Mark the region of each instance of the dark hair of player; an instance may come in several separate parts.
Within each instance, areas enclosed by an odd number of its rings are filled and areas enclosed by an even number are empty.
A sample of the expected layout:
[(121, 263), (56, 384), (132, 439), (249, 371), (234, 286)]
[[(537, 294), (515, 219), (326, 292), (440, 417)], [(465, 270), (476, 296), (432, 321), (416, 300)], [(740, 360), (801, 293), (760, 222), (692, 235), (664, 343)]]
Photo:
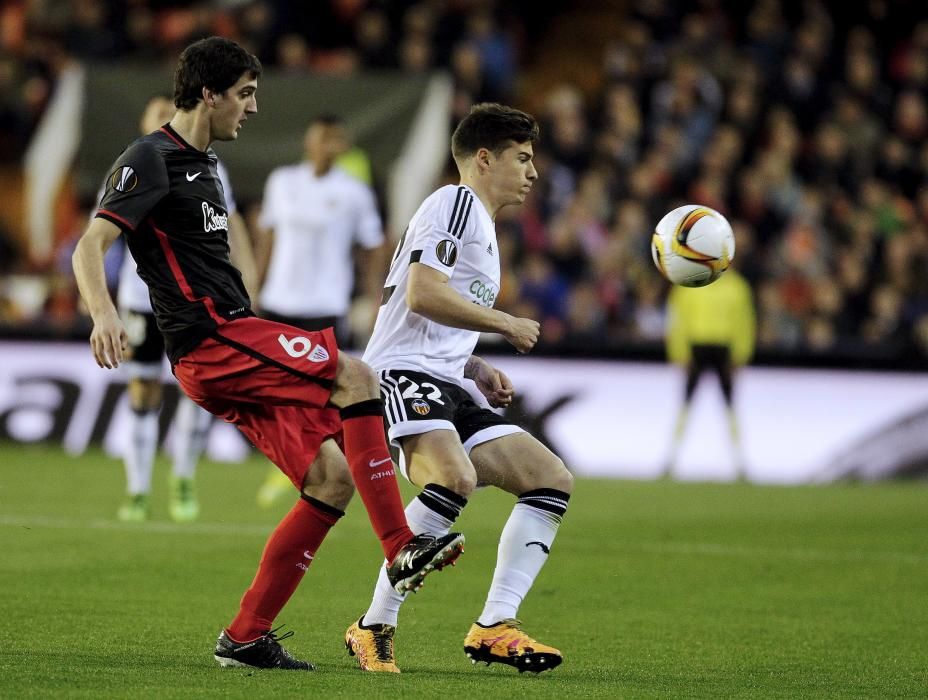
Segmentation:
[(202, 99), (202, 91), (204, 87), (216, 93), (222, 93), (232, 86), (247, 72), (251, 78), (258, 78), (262, 72), (260, 60), (230, 39), (214, 36), (193, 43), (182, 52), (176, 68), (174, 82), (174, 104), (178, 109), (189, 110), (195, 108), (198, 101)]
[(342, 126), (344, 123), (343, 119), (335, 113), (323, 113), (312, 118), (309, 125), (320, 125), (328, 127)]
[(539, 138), (539, 127), (537, 121), (531, 115), (516, 109), (496, 103), (481, 103), (472, 107), (468, 115), (463, 118), (452, 135), (452, 154), (456, 160), (470, 156), (481, 148), (486, 148), (495, 154), (499, 154), (514, 142), (520, 144), (530, 142), (534, 144)]

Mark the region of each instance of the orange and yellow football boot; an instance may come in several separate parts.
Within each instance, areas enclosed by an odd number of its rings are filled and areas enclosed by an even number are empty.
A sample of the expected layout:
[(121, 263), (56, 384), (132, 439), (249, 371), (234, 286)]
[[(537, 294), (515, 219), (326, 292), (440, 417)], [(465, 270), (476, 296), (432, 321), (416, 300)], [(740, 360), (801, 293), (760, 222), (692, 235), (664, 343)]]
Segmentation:
[(350, 626), (346, 632), (345, 643), (349, 655), (356, 656), (362, 671), (400, 673), (400, 669), (395, 664), (393, 645), (393, 639), (396, 627), (385, 624), (379, 624), (367, 626), (362, 625), (363, 615), (359, 620)]
[(536, 641), (524, 632), (519, 621), (515, 619), (506, 619), (486, 628), (478, 623), (473, 624), (464, 642), (465, 653), (475, 665), (480, 660), (488, 665), (493, 662), (502, 663), (515, 667), (521, 673), (527, 671), (539, 673), (556, 667), (564, 660), (559, 650)]

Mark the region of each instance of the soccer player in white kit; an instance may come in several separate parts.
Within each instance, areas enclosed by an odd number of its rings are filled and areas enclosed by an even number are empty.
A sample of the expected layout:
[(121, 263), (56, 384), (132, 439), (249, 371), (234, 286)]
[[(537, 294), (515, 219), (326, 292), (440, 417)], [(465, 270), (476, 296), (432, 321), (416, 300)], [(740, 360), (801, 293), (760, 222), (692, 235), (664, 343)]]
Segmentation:
[[(399, 243), (391, 265), (373, 335), (362, 359), (379, 372), (390, 441), (399, 448), (401, 472), (422, 490), (405, 511), (413, 532), (447, 533), (477, 485), (492, 485), (516, 495), (517, 501), (501, 535), (495, 572), (484, 608), (464, 640), (465, 653), (474, 661), (499, 662), (536, 673), (558, 666), (562, 653), (527, 636), (516, 617), (518, 608), (546, 560), (568, 503), (573, 478), (560, 459), (533, 437), (488, 408), (510, 405), (514, 389), (506, 375), (472, 354), (481, 331), (499, 333), (520, 352), (529, 352), (538, 339), (539, 325), (535, 320), (515, 317), (492, 308), (500, 287), (500, 267), (494, 220), (501, 207), (523, 202), (537, 176), (532, 159), (539, 126), (529, 114), (497, 104), (480, 104), (460, 122), (452, 138), (452, 153), (461, 176), (460, 185), (443, 187), (424, 200)], [(394, 659), (393, 638), (403, 597), (392, 590), (382, 567), (369, 610), (346, 631), (346, 646), (366, 671), (400, 672)], [(463, 387), (465, 378), (472, 379), (483, 396), (474, 397)]]
[[(150, 499), (153, 464), (159, 441), (159, 413), (162, 403), (162, 384), (164, 345), (153, 314), (147, 286), (137, 274), (134, 259), (126, 252), (120, 271), (117, 302), (128, 336), (131, 358), (126, 364), (128, 379), (127, 390), (131, 412), (129, 418), (129, 440), (123, 457), (127, 483), (127, 498), (116, 513), (119, 520), (130, 522), (146, 521), (150, 514)], [(174, 420), (174, 442), (169, 509), (170, 517), (177, 522), (189, 522), (199, 518), (199, 506), (194, 483), (197, 462), (204, 449), (212, 416), (192, 402), (181, 391)], [(254, 267), (244, 223), (236, 210), (227, 171), (219, 162), (217, 168), (229, 208), (230, 239), (237, 265), (254, 279)], [(142, 135), (156, 130), (172, 118), (176, 110), (170, 97), (158, 95), (150, 99), (139, 122)]]
[[(340, 342), (363, 342), (363, 338), (348, 339), (347, 317), (355, 287), (355, 263), (358, 270), (359, 301), (373, 314), (382, 283), (379, 261), (384, 239), (382, 224), (373, 189), (340, 167), (338, 161), (348, 148), (348, 137), (342, 120), (334, 115), (323, 114), (311, 119), (304, 138), (304, 161), (276, 168), (268, 177), (258, 224), (258, 268), (266, 269), (260, 294), (260, 314), (263, 318), (311, 331), (334, 327)], [(257, 494), (258, 505), (269, 508), (278, 498), (292, 493), (292, 484), (278, 468), (272, 467)]]
[(337, 335), (343, 335), (342, 322), (350, 307), (355, 284), (355, 261), (360, 273), (360, 290), (374, 305), (382, 283), (376, 255), (384, 243), (383, 227), (372, 188), (339, 167), (336, 160), (347, 150), (348, 140), (342, 121), (334, 115), (322, 115), (313, 119), (307, 129), (304, 141), (305, 159), (300, 163), (277, 168), (268, 176), (258, 226), (260, 244), (259, 267), (266, 268), (259, 299), (263, 317), (308, 330), (336, 327)]

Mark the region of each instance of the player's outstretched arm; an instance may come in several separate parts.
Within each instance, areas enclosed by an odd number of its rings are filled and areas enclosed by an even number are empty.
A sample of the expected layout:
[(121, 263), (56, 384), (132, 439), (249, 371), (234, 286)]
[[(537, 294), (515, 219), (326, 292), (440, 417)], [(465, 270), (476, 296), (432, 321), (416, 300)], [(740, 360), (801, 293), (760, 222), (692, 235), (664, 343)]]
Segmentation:
[(509, 406), (512, 402), (514, 391), (511, 381), (504, 373), (476, 355), (472, 355), (465, 364), (464, 377), (473, 380), (480, 391), (487, 399), (491, 406), (496, 408)]
[(537, 341), (539, 333), (539, 323), (532, 319), (515, 317), (500, 311), (469, 302), (448, 285), (448, 276), (426, 265), (417, 262), (410, 265), (406, 302), (410, 310), (440, 324), (474, 331), (499, 333), (521, 353), (529, 352)]
[(103, 259), (106, 252), (121, 232), (116, 225), (102, 218), (95, 218), (79, 241), (72, 257), (72, 264), (79, 290), (93, 322), (93, 328), (90, 339), (92, 352), (99, 367), (114, 368), (124, 359), (128, 346), (128, 338), (106, 286)]

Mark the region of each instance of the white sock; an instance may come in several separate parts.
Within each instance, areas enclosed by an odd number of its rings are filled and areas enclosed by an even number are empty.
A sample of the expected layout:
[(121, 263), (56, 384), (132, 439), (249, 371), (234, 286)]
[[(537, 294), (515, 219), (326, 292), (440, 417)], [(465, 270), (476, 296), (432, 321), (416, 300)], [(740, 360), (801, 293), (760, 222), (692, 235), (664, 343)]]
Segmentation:
[(489, 626), (506, 619), (517, 617), (519, 607), (545, 562), (567, 506), (568, 494), (551, 489), (539, 489), (522, 495), (515, 506), (502, 532), (498, 549), (497, 564), (484, 609), (477, 621), (482, 625)]
[(129, 440), (124, 457), (124, 461), (127, 483), (127, 491), (130, 495), (147, 494), (151, 492), (151, 487), (153, 463), (159, 434), (158, 411), (137, 412), (133, 409), (129, 415)]
[[(415, 535), (426, 533), (436, 536), (447, 534), (466, 500), (441, 486), (442, 492), (434, 489), (434, 485), (428, 484), (420, 495), (412, 500), (405, 510), (408, 525)], [(361, 623), (365, 625), (380, 624), (397, 625), (399, 610), (406, 596), (396, 592), (388, 580), (385, 562), (380, 569), (371, 604)], [(423, 501), (427, 501), (437, 506), (435, 499), (440, 499), (444, 514), (437, 512)], [(454, 518), (445, 517), (453, 514)], [(456, 502), (458, 498), (462, 503)]]
[(426, 533), (439, 537), (448, 533), (460, 510), (451, 519), (444, 514), (438, 512), (424, 503), (421, 497), (416, 497), (410, 502), (405, 511), (408, 524), (414, 535)]
[(194, 479), (197, 463), (205, 449), (210, 427), (212, 423), (212, 415), (196, 404), (186, 396), (182, 396), (179, 401), (174, 421), (174, 448), (172, 472), (176, 478)]

